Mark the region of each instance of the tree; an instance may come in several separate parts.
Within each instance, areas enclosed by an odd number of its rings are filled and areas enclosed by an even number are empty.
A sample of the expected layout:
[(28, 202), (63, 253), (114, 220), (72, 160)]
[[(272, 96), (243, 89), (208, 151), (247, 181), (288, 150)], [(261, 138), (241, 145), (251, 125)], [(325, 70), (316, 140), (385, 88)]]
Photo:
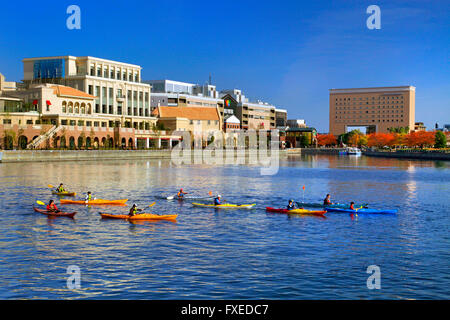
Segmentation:
[(368, 140), (367, 145), (370, 147), (375, 147), (373, 146), (380, 148), (387, 146), (392, 146), (395, 139), (393, 134), (377, 133), (373, 133), (368, 136)]
[(411, 147), (415, 147), (419, 146), (419, 147), (423, 148), (426, 146), (433, 146), (435, 143), (435, 133), (431, 131), (417, 131), (415, 132), (411, 132), (405, 136), (405, 142), (407, 146)]
[(325, 134), (323, 135), (317, 135), (317, 141), (320, 146), (329, 146), (336, 145), (337, 143), (336, 137), (332, 134)]
[(301, 147), (306, 147), (310, 145), (310, 140), (309, 140), (307, 135), (306, 134), (302, 134), (300, 139), (300, 143)]
[(436, 131), (435, 136), (435, 148), (446, 148), (447, 143), (447, 139), (445, 134), (441, 131)]

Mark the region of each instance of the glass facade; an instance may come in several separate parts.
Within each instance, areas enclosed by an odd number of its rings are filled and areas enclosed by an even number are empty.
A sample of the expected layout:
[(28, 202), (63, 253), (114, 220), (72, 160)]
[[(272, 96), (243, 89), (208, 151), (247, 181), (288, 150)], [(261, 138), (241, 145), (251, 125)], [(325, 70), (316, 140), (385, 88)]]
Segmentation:
[(49, 59), (47, 60), (38, 60), (34, 62), (33, 71), (34, 75), (34, 79), (40, 79), (63, 78), (65, 75), (65, 59)]

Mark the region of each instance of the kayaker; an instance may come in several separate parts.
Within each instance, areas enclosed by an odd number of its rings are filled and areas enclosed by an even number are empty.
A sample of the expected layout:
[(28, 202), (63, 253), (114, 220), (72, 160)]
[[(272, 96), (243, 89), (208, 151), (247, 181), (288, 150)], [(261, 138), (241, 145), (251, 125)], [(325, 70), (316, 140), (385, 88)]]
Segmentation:
[(92, 200), (92, 196), (90, 191), (88, 191), (85, 198), (85, 201), (91, 201)]
[(183, 188), (182, 187), (178, 193), (177, 194), (178, 199), (179, 198), (183, 198), (184, 194), (188, 194), (185, 192), (183, 192)]
[(214, 205), (221, 205), (222, 203), (221, 199), (221, 195), (217, 195), (216, 199), (215, 197), (214, 200)]
[(50, 200), (46, 208), (48, 210), (46, 211), (53, 212), (59, 212), (59, 210), (56, 205), (55, 206), (54, 200)]
[(354, 205), (356, 203), (352, 202), (350, 204), (350, 210), (355, 210)]
[(327, 194), (325, 199), (323, 200), (323, 204), (326, 205), (331, 205), (333, 204), (330, 199), (330, 194)]
[(138, 211), (142, 211), (142, 209), (139, 209), (136, 204), (132, 204), (134, 205), (130, 208), (129, 215), (129, 216), (133, 216), (137, 214)]
[(63, 186), (63, 184), (62, 182), (56, 190), (56, 192), (61, 193), (65, 192), (65, 190)]
[(288, 210), (292, 210), (297, 208), (296, 204), (295, 204), (294, 200), (290, 199), (292, 200), (289, 200), (289, 203), (287, 207)]

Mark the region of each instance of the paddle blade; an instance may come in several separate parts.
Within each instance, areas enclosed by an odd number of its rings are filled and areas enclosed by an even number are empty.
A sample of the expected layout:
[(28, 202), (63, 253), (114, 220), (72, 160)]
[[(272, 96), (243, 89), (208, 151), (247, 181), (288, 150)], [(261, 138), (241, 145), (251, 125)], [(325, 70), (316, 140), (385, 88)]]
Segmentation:
[(153, 202), (153, 203), (148, 206), (150, 207), (154, 206), (156, 202)]
[(43, 202), (38, 200), (38, 201), (35, 202), (40, 205), (45, 205), (45, 203), (43, 203)]
[(51, 188), (56, 188), (54, 186), (49, 184), (48, 187)]
[(208, 195), (209, 193), (209, 196), (212, 196), (212, 191), (209, 191)]
[(165, 198), (168, 200), (173, 200), (174, 198), (174, 196), (170, 196)]

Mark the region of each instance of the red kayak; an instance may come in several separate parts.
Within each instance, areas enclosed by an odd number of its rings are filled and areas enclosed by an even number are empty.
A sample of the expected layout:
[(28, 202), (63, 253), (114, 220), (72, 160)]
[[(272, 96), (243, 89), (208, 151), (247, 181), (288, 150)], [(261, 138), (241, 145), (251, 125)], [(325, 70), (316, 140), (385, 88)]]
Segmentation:
[(53, 212), (45, 210), (38, 209), (34, 207), (33, 206), (34, 211), (48, 216), (49, 217), (66, 217), (73, 218), (74, 216), (77, 212), (70, 212), (72, 213), (64, 212)]
[(266, 207), (266, 211), (269, 212), (281, 213), (288, 214), (298, 214), (315, 215), (322, 216), (328, 211), (317, 211), (302, 209), (294, 209), (290, 210), (279, 208)]

